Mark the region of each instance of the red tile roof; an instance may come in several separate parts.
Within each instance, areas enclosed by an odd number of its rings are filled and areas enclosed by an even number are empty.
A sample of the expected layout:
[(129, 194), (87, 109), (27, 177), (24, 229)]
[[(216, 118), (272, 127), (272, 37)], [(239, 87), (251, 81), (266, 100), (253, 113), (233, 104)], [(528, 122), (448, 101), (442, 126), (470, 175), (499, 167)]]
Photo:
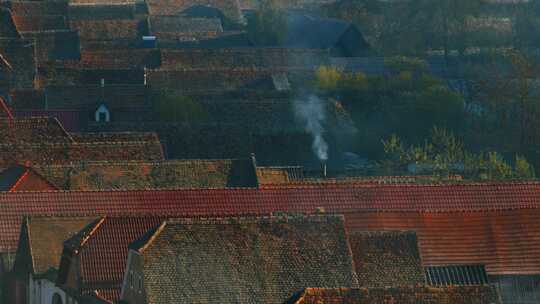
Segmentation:
[(393, 212), (386, 213), (366, 212), (347, 216), (348, 229), (353, 231), (374, 230), (413, 230), (417, 233), (422, 265), (427, 266), (485, 264), (488, 275), (535, 274), (540, 274), (540, 209), (530, 209), (459, 213), (421, 213), (413, 212), (409, 213)]
[(279, 211), (302, 212), (313, 212), (320, 207), (330, 213), (345, 213), (348, 228), (361, 230), (372, 229), (413, 230), (417, 232), (424, 265), (431, 265), (445, 263), (485, 263), (489, 273), (540, 273), (540, 183), (491, 184), (447, 185), (373, 185), (335, 184), (265, 189), (237, 189), (138, 191), (0, 193), (0, 251), (14, 251), (17, 244), (22, 216), (26, 214), (64, 215), (99, 214), (103, 215), (138, 214), (150, 213), (163, 216), (214, 216), (258, 214), (266, 214)]
[[(83, 289), (89, 289), (88, 286), (102, 286), (103, 282), (116, 282), (120, 288), (123, 278), (123, 274), (128, 252), (128, 245), (132, 242), (136, 240), (149, 230), (160, 225), (165, 218), (161, 217), (129, 217), (111, 218), (107, 217), (97, 225), (90, 235), (89, 234), (79, 250), (80, 257), (81, 282), (83, 285)], [(109, 296), (104, 297), (111, 299)]]

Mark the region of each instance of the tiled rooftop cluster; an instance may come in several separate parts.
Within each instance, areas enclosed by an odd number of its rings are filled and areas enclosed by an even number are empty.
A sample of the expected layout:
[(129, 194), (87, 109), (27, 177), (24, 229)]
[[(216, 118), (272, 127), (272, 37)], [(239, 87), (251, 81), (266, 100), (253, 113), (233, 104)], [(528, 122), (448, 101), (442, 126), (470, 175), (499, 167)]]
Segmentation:
[(0, 119), (2, 137), (0, 139), (0, 168), (5, 168), (17, 164), (64, 164), (74, 161), (103, 160), (162, 160), (164, 156), (161, 144), (156, 134), (152, 133), (107, 133), (95, 134), (87, 133), (83, 134), (73, 133), (68, 133), (56, 119), (34, 117), (30, 118), (16, 119), (12, 122), (7, 119)]
[(290, 297), (292, 291), (302, 289), (302, 286), (357, 286), (343, 224), (343, 219), (339, 217), (325, 216), (315, 217), (240, 219), (211, 219), (168, 221), (147, 239), (137, 241), (130, 247), (140, 253), (144, 260), (142, 269), (148, 301), (154, 303), (189, 302), (214, 302), (216, 295), (222, 302), (263, 303), (282, 303)]
[(303, 291), (297, 298), (293, 298), (289, 303), (302, 304), (332, 304), (336, 303), (347, 304), (374, 304), (385, 303), (418, 304), (445, 303), (460, 304), (501, 303), (495, 287), (485, 286), (479, 286), (469, 287), (465, 286), (455, 287), (436, 288), (430, 287), (404, 287), (383, 288), (338, 289), (318, 288), (309, 288)]
[(125, 190), (152, 189), (205, 188), (250, 187), (255, 187), (257, 182), (251, 160), (225, 160), (174, 160), (151, 162), (131, 161), (117, 162), (111, 161), (74, 163), (67, 165), (48, 166), (36, 167), (36, 170), (48, 180), (66, 190), (107, 190), (118, 189)]
[[(189, 299), (202, 301), (218, 293), (220, 298), (267, 299), (283, 303), (299, 290), (315, 286), (289, 301), (311, 301), (357, 303), (376, 303), (382, 298), (405, 303), (426, 303), (430, 301), (454, 303), (498, 303), (497, 293), (490, 287), (424, 287), (423, 267), (451, 264), (464, 265), (485, 265), (489, 276), (508, 274), (528, 275), (540, 272), (534, 242), (540, 217), (537, 183), (503, 183), (419, 185), (358, 183), (350, 182), (316, 183), (283, 185), (257, 189), (205, 189), (126, 191), (0, 193), (0, 200), (6, 203), (0, 209), (0, 216), (6, 224), (0, 235), (3, 250), (11, 251), (19, 240), (17, 236), (24, 215), (75, 216), (93, 216), (108, 215), (92, 222), (66, 243), (71, 253), (71, 258), (60, 264), (60, 285), (89, 297), (97, 295), (110, 300), (133, 297), (128, 291), (121, 292), (129, 245), (140, 252), (145, 294), (157, 304)], [(329, 215), (278, 215), (279, 211), (316, 213)], [(77, 285), (70, 279), (71, 271), (80, 271), (82, 280)], [(255, 266), (266, 267), (263, 278), (250, 272)], [(75, 256), (80, 269), (64, 268)], [(343, 281), (344, 268), (350, 269), (355, 275)], [(350, 263), (344, 266), (347, 259), (337, 258), (344, 254), (350, 254)], [(262, 216), (274, 213), (273, 217), (251, 218), (256, 214)], [(182, 219), (168, 219), (172, 217), (190, 217)], [(185, 265), (177, 261), (193, 261)], [(332, 214), (345, 214), (343, 218)]]
[(350, 242), (360, 286), (376, 287), (397, 286), (423, 284), (424, 278), (417, 242), (417, 235), (413, 232), (379, 231), (369, 231), (367, 232), (356, 232), (349, 235)]

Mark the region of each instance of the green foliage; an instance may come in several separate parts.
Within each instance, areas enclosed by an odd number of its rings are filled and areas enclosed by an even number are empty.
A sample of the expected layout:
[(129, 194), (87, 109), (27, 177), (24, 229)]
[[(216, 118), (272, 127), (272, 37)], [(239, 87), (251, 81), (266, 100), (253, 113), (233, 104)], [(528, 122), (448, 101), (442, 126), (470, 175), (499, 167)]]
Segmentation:
[(535, 172), (534, 168), (524, 157), (517, 155), (516, 154), (515, 165), (515, 174), (516, 178), (521, 179), (527, 179), (534, 178), (535, 176)]
[(418, 164), (422, 165), (435, 175), (447, 175), (452, 173), (463, 174), (466, 178), (477, 179), (499, 180), (530, 179), (535, 177), (534, 168), (524, 157), (516, 156), (515, 163), (513, 167), (497, 152), (479, 153), (472, 153), (465, 150), (463, 144), (450, 132), (444, 129), (434, 127), (431, 131), (430, 137), (421, 145), (413, 145), (406, 147), (400, 139), (394, 134), (382, 142), (384, 148), (385, 156), (381, 163), (384, 170), (390, 174), (402, 174), (406, 172), (408, 164)]
[(315, 84), (318, 89), (324, 91), (333, 91), (337, 89), (340, 84), (340, 82), (344, 79), (344, 75), (341, 71), (334, 67), (320, 66), (315, 72)]
[(260, 5), (260, 7), (248, 21), (248, 33), (252, 41), (259, 45), (265, 46), (282, 45), (286, 36), (287, 22), (285, 12), (278, 7), (274, 0), (263, 0)]
[(356, 132), (357, 149), (369, 154), (376, 155), (381, 153), (379, 144), (381, 138), (385, 138), (396, 131), (399, 136), (416, 143), (422, 141), (428, 134), (429, 129), (436, 125), (458, 132), (461, 127), (458, 123), (464, 115), (464, 102), (461, 96), (448, 88), (438, 79), (424, 72), (423, 68), (424, 64), (421, 60), (399, 58), (388, 63), (394, 66), (404, 68), (400, 72), (378, 77), (368, 76), (362, 73), (346, 73), (331, 67), (320, 67), (315, 74), (315, 86), (322, 93), (331, 95), (342, 103), (360, 132)]
[(155, 118), (156, 121), (175, 123), (199, 123), (207, 120), (209, 115), (206, 111), (200, 104), (188, 97), (174, 94), (174, 93), (161, 92), (153, 95), (151, 99)]

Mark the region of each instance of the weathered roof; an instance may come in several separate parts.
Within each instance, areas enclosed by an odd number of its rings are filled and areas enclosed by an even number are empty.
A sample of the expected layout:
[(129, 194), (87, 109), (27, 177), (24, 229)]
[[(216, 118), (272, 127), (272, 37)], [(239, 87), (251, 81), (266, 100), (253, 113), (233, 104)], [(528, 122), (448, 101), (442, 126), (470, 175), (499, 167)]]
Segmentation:
[(17, 118), (40, 117), (50, 117), (55, 118), (59, 121), (66, 131), (71, 132), (77, 132), (81, 131), (81, 115), (80, 111), (72, 110), (47, 110), (32, 109), (28, 110), (13, 111), (13, 115)]
[(164, 156), (163, 149), (156, 133), (142, 133), (132, 132), (91, 134), (93, 133), (75, 133), (71, 134), (65, 131), (57, 119), (44, 117), (15, 119), (12, 125), (8, 119), (0, 119), (0, 169), (16, 163), (45, 164), (64, 164), (72, 161), (107, 160), (163, 160)]
[[(151, 69), (146, 72), (149, 85), (158, 88), (165, 88), (186, 94), (226, 92), (242, 90), (251, 90), (255, 92), (274, 91), (282, 88), (281, 84), (283, 79), (288, 80), (288, 76), (293, 74), (293, 70), (282, 67), (263, 68), (248, 66), (234, 68), (223, 66), (221, 67), (204, 68), (172, 69), (166, 67), (158, 69)], [(312, 69), (299, 68), (294, 70), (294, 75), (304, 76), (312, 73)]]
[(22, 230), (21, 241), (18, 248), (14, 271), (30, 271), (35, 275), (41, 275), (51, 270), (58, 270), (62, 253), (64, 241), (70, 238), (91, 222), (95, 220), (95, 217), (61, 217), (36, 216), (24, 218)]
[(30, 16), (24, 15), (13, 15), (13, 21), (19, 33), (30, 32), (54, 31), (57, 30), (66, 30), (68, 29), (65, 16), (55, 15), (37, 15), (39, 16), (31, 15)]
[(289, 184), (296, 180), (300, 180), (304, 178), (304, 173), (302, 167), (261, 167), (257, 166), (257, 176), (258, 182), (260, 186), (273, 185), (278, 185)]
[(47, 63), (48, 61), (61, 60), (78, 60), (80, 57), (80, 46), (78, 34), (76, 31), (66, 30), (55, 30), (51, 31), (25, 32), (21, 35), (25, 38), (35, 40), (36, 58), (38, 65)]
[(148, 19), (150, 33), (185, 33), (208, 32), (222, 32), (223, 30), (220, 19), (214, 18), (187, 18), (175, 16), (149, 16)]
[[(290, 11), (286, 14), (287, 24), (287, 30), (285, 38), (284, 45), (291, 47), (326, 49), (333, 49), (341, 38), (348, 30), (355, 29), (357, 30), (354, 24), (338, 19), (324, 18), (316, 16), (300, 11)], [(368, 44), (362, 37), (362, 43), (367, 49)]]
[(297, 217), (280, 217), (170, 220), (153, 234), (149, 241), (136, 243), (133, 248), (139, 251), (143, 257), (143, 268), (144, 285), (148, 302), (155, 303), (207, 302), (212, 303), (283, 303), (293, 293), (308, 286), (355, 287), (357, 284), (342, 216), (299, 216)]
[(0, 53), (10, 64), (13, 68), (12, 83), (12, 88), (33, 88), (37, 70), (37, 62), (35, 56), (35, 44), (33, 40), (25, 39), (18, 39), (0, 38)]
[(2, 4), (11, 10), (13, 15), (18, 16), (32, 16), (55, 15), (61, 15), (65, 16), (67, 12), (68, 1), (6, 1)]
[(124, 19), (134, 19), (136, 12), (136, 6), (135, 2), (116, 3), (112, 3), (95, 3), (91, 4), (71, 3), (68, 7), (68, 12), (70, 20), (101, 20)]
[(213, 68), (226, 67), (232, 68), (243, 67), (264, 67), (268, 68), (291, 67), (316, 67), (326, 62), (328, 53), (321, 50), (296, 48), (292, 49), (282, 48), (219, 48), (215, 49), (207, 48), (203, 49), (199, 48), (190, 48), (188, 49), (160, 49), (162, 65), (165, 69)]
[(0, 172), (0, 191), (10, 191), (17, 182), (24, 174), (26, 172), (26, 168), (22, 166), (14, 166)]
[(78, 30), (81, 41), (91, 40), (135, 40), (140, 36), (139, 31), (139, 25), (140, 21), (131, 19), (124, 19), (120, 20), (114, 19), (116, 20), (70, 20), (70, 28), (73, 30)]
[[(160, 225), (165, 218), (159, 217), (146, 216), (144, 217), (106, 217), (94, 223), (82, 231), (82, 235), (76, 235), (71, 239), (66, 241), (66, 248), (72, 251), (80, 257), (80, 276), (82, 287), (82, 294), (89, 294), (98, 289), (102, 289), (101, 295), (107, 299), (116, 301), (119, 300), (119, 296), (128, 254), (128, 245), (137, 239), (150, 229)], [(67, 269), (60, 269), (60, 271), (67, 271)], [(103, 289), (109, 291), (105, 293)]]
[(63, 63), (65, 67), (93, 69), (103, 69), (107, 70), (124, 69), (141, 69), (145, 67), (154, 68), (160, 64), (160, 54), (158, 50), (150, 49), (110, 49), (106, 50), (81, 50), (81, 57), (79, 61), (72, 61)]
[(71, 143), (52, 143), (46, 142), (42, 143), (14, 144), (0, 144), (0, 167), (7, 167), (11, 165), (23, 162), (27, 162), (32, 165), (39, 165), (48, 164), (55, 165), (81, 161), (100, 161), (140, 160), (155, 161), (164, 159), (163, 149), (158, 139), (155, 141), (114, 141)]
[(0, 191), (37, 191), (58, 190), (58, 188), (46, 179), (33, 169), (29, 167), (19, 165), (15, 165), (6, 169), (6, 170), (0, 172)]
[(73, 141), (70, 136), (63, 128), (57, 119), (46, 117), (29, 117), (27, 118), (16, 118), (11, 125), (8, 119), (0, 119), (0, 144), (17, 143), (27, 143), (50, 142), (65, 143)]
[(391, 231), (364, 231), (349, 233), (349, 239), (360, 287), (412, 286), (424, 283), (424, 276), (415, 232)]
[(41, 174), (61, 187), (67, 190), (106, 190), (121, 189), (125, 190), (158, 189), (203, 188), (255, 187), (257, 183), (255, 176), (253, 164), (250, 159), (221, 159), (219, 160), (170, 160), (153, 162), (135, 161), (115, 162), (111, 161), (97, 162), (85, 162), (60, 165), (35, 167)]
[(485, 265), (488, 275), (532, 275), (540, 274), (540, 247), (537, 240), (540, 235), (540, 209), (529, 209), (456, 213), (408, 213), (396, 212), (382, 213), (366, 212), (347, 217), (347, 223), (350, 231), (368, 230), (414, 230), (417, 234), (421, 258), (423, 266), (468, 265)]
[(301, 304), (373, 304), (388, 303), (411, 304), (449, 303), (456, 304), (492, 304), (501, 303), (496, 288), (492, 286), (455, 286), (439, 288), (420, 286), (402, 286), (398, 287), (349, 289), (347, 288), (333, 289), (329, 288), (308, 288), (298, 295), (292, 298), (288, 303)]
[(146, 3), (147, 3), (150, 15), (176, 15), (194, 6), (208, 6), (220, 9), (226, 17), (234, 21), (241, 22), (242, 20), (242, 14), (238, 0), (165, 0), (147, 0)]
[[(134, 109), (146, 109), (150, 107), (147, 101), (147, 88), (143, 85), (108, 85), (103, 88), (98, 85), (88, 85), (84, 86), (49, 86), (46, 91), (48, 109), (77, 110), (88, 110), (95, 111), (99, 105), (106, 103), (108, 108), (112, 110), (125, 109), (133, 110)], [(36, 109), (45, 107), (44, 103), (41, 107), (33, 107)]]
[(488, 274), (540, 274), (540, 243), (536, 242), (540, 235), (540, 183), (502, 183), (422, 185), (387, 184), (383, 185), (344, 183), (264, 189), (210, 189), (82, 192), (74, 191), (64, 192), (0, 193), (0, 251), (15, 251), (22, 216), (36, 214), (60, 214), (69, 215), (92, 214), (105, 215), (148, 214), (167, 216), (203, 216), (262, 215), (280, 211), (312, 213), (317, 210), (345, 214), (348, 231), (377, 230), (416, 230), (423, 265), (474, 264), (485, 264)]

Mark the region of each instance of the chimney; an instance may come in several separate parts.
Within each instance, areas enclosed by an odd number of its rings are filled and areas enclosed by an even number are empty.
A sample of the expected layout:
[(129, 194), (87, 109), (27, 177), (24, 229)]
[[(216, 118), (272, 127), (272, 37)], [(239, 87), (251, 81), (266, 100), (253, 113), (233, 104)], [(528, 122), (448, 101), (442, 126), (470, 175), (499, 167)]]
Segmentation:
[(322, 176), (323, 178), (327, 178), (327, 166), (326, 162), (322, 162)]
[(101, 78), (100, 84), (101, 82), (101, 87), (104, 88), (105, 86), (105, 79), (103, 78)]

